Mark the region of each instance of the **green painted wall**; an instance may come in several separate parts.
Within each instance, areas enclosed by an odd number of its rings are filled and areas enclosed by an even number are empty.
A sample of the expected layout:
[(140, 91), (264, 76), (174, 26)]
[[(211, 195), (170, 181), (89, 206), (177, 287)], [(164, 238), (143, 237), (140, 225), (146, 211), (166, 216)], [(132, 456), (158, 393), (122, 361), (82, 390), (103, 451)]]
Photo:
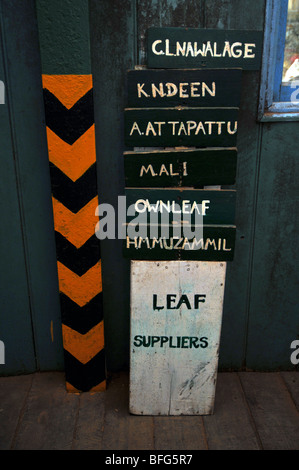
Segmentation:
[[(59, 305), (48, 164), (45, 135), (36, 24), (33, 1), (18, 3), (6, 0), (1, 2), (1, 39), (5, 53), (0, 62), (0, 80), (4, 81), (9, 92), (7, 106), (0, 105), (2, 153), (1, 222), (1, 281), (0, 340), (4, 340), (9, 364), (4, 373), (27, 372), (39, 368), (43, 370), (63, 368), (62, 351), (59, 339)], [(245, 368), (263, 370), (292, 369), (290, 343), (299, 337), (298, 305), (298, 259), (296, 243), (298, 231), (297, 185), (298, 175), (298, 151), (296, 145), (299, 123), (257, 123), (260, 72), (243, 72), (238, 141), (237, 196), (236, 219), (237, 230), (235, 258), (228, 266), (219, 363), (221, 369), (236, 369)], [(125, 81), (127, 70), (138, 64), (145, 64), (145, 32), (149, 26), (175, 26), (263, 30), (265, 0), (167, 0), (163, 2), (152, 0), (89, 0), (90, 36), (83, 34), (76, 51), (69, 49), (61, 40), (65, 35), (88, 30), (80, 18), (85, 2), (40, 2), (45, 25), (42, 41), (49, 45), (48, 65), (53, 68), (51, 49), (56, 51), (57, 73), (63, 73), (62, 67), (79, 61), (87, 69), (90, 64), (82, 52), (89, 40), (91, 45), (91, 68), (93, 73), (99, 192), (100, 202), (112, 203), (117, 208), (118, 195), (124, 195), (123, 138), (123, 111), (126, 104)], [(108, 370), (115, 371), (128, 366), (129, 350), (129, 306), (130, 302), (129, 263), (122, 255), (122, 241), (106, 240), (101, 243), (102, 254), (106, 352)], [(54, 37), (50, 19), (53, 14), (60, 15), (60, 34)], [(54, 323), (54, 344), (49, 333), (52, 319)], [(72, 15), (66, 16), (64, 10), (72, 4)]]
[(0, 339), (5, 343), (5, 365), (0, 365), (0, 375), (28, 372), (39, 369), (43, 370), (60, 369), (64, 367), (61, 348), (61, 327), (56, 266), (49, 170), (45, 131), (39, 48), (34, 1), (22, 2), (3, 0), (0, 5), (2, 53), (0, 59), (0, 79), (5, 82), (6, 99), (5, 104), (0, 106), (1, 159), (0, 240), (1, 279), (0, 284)]
[[(219, 364), (222, 369), (254, 368), (259, 369), (294, 368), (290, 361), (290, 343), (297, 338), (299, 329), (297, 293), (298, 287), (298, 260), (296, 256), (296, 239), (298, 230), (295, 181), (298, 174), (298, 153), (294, 144), (298, 127), (296, 123), (261, 124), (257, 122), (257, 112), (260, 81), (260, 72), (243, 72), (238, 141), (237, 198), (237, 211), (236, 216), (237, 232), (235, 258), (228, 266)], [(146, 29), (151, 26), (174, 26), (263, 30), (265, 1), (261, 0), (198, 0), (194, 1), (170, 0), (163, 2), (144, 0), (123, 0), (117, 2), (90, 0), (91, 45), (95, 100), (95, 112), (99, 166), (99, 177), (102, 201), (112, 203), (117, 208), (117, 196), (125, 193), (122, 155), (123, 147), (123, 110), (126, 105), (125, 80), (126, 71), (139, 64), (146, 65), (145, 44)], [(128, 366), (129, 295), (129, 265), (121, 256), (121, 243), (107, 240), (102, 242), (103, 252), (103, 279), (106, 302), (105, 312), (108, 365), (112, 370)], [(285, 247), (286, 230), (290, 241)]]

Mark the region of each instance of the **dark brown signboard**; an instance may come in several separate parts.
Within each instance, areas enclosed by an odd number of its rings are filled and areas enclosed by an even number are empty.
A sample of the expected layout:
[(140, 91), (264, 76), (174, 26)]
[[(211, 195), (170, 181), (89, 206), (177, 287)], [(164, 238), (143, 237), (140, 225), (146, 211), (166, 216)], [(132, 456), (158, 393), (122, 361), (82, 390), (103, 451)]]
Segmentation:
[(128, 107), (134, 107), (138, 108), (145, 107), (173, 107), (178, 106), (201, 107), (239, 107), (242, 71), (241, 69), (203, 70), (205, 69), (189, 70), (165, 70), (145, 69), (143, 70), (132, 70), (127, 73)]
[(207, 29), (187, 28), (163, 28), (153, 27), (148, 29), (147, 34), (147, 64), (149, 68), (241, 68), (244, 70), (259, 70), (261, 65), (263, 35), (263, 31)]
[(130, 222), (134, 220), (137, 223), (151, 223), (155, 224), (166, 223), (175, 223), (207, 225), (235, 225), (235, 210), (236, 190), (212, 190), (190, 189), (164, 189), (126, 188), (125, 192), (126, 198), (127, 214), (126, 221)]
[(184, 146), (207, 147), (236, 147), (238, 124), (238, 108), (137, 108), (126, 108), (124, 116), (125, 145), (129, 147), (177, 147)]
[(158, 188), (175, 187), (192, 187), (197, 188), (206, 185), (230, 185), (235, 183), (237, 160), (237, 148), (210, 148), (193, 150), (189, 149), (181, 150), (159, 150), (148, 152), (125, 152), (124, 157), (125, 175), (126, 187), (154, 187)]

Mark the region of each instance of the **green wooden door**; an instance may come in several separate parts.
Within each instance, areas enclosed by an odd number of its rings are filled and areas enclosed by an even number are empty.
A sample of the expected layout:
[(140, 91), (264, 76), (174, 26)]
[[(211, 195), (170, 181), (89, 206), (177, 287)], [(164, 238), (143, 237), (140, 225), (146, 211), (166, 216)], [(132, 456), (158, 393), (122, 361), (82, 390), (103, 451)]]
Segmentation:
[[(45, 129), (39, 48), (34, 0), (26, 2), (1, 0), (1, 35), (0, 80), (5, 86), (5, 104), (0, 104), (1, 134), (1, 226), (0, 340), (5, 343), (6, 363), (0, 366), (0, 374), (22, 373), (36, 370), (63, 369), (60, 315), (49, 167)], [(219, 363), (221, 369), (240, 369), (245, 368), (261, 370), (289, 369), (294, 367), (290, 361), (290, 344), (298, 337), (298, 258), (296, 244), (298, 229), (297, 181), (298, 177), (297, 122), (260, 123), (257, 119), (260, 71), (247, 70), (242, 76), (237, 146), (238, 152), (236, 185), (222, 187), (236, 190), (236, 234), (234, 260), (228, 264)], [(253, 30), (263, 31), (266, 0), (166, 0), (89, 0), (91, 59), (93, 80), (99, 201), (118, 207), (118, 197), (125, 194), (124, 153), (124, 110), (127, 106), (126, 85), (127, 71), (138, 65), (146, 66), (146, 32), (151, 26)], [(101, 246), (107, 370), (114, 371), (129, 367), (129, 337), (130, 277), (129, 260), (123, 257), (122, 240), (102, 240)], [(72, 34), (70, 23), (73, 4), (83, 5), (81, 0), (66, 0), (71, 16), (59, 15), (59, 0), (51, 2), (51, 14), (55, 13), (55, 5), (62, 29), (64, 21), (66, 34)]]
[[(296, 174), (298, 174), (298, 152), (294, 144), (298, 130), (298, 123), (284, 123), (262, 124), (257, 121), (257, 114), (260, 79), (260, 71), (243, 71), (237, 146), (238, 150), (237, 185), (225, 187), (237, 190), (236, 213), (237, 230), (234, 262), (228, 263), (219, 365), (224, 369), (254, 368), (259, 369), (292, 368), (290, 344), (297, 336), (299, 331), (297, 294), (298, 290), (298, 262), (295, 245), (298, 231), (298, 220), (296, 200)], [(146, 34), (149, 27), (176, 27), (251, 30), (263, 31), (266, 0), (167, 0), (161, 3), (154, 0), (121, 0), (112, 2), (108, 0), (91, 0), (90, 8), (92, 59), (94, 81), (96, 134), (99, 159), (99, 185), (101, 189), (101, 201), (113, 204), (117, 209), (117, 197), (124, 194), (125, 179), (122, 153), (124, 149), (124, 108), (128, 105), (126, 93), (126, 73), (137, 65), (146, 66)], [(127, 366), (128, 358), (129, 292), (129, 263), (122, 258), (122, 241), (104, 240), (102, 244), (103, 260), (103, 290), (105, 294), (105, 333), (108, 346), (107, 357), (109, 368), (114, 369)], [(286, 229), (289, 243), (284, 244)]]
[(62, 369), (61, 329), (56, 267), (49, 173), (46, 142), (38, 39), (34, 1), (22, 2), (4, 0), (0, 2), (1, 34), (0, 80), (5, 84), (5, 103), (0, 105), (1, 165), (0, 230), (0, 259), (1, 267), (0, 296), (0, 340), (5, 344), (5, 364), (0, 364), (0, 375), (26, 373), (38, 370)]

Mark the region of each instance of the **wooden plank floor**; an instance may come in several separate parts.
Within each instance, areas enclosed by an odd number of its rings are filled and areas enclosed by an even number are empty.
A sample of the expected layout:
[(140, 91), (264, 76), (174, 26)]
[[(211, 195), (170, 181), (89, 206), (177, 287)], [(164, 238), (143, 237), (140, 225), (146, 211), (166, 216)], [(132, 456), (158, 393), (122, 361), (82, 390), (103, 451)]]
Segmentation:
[(68, 394), (65, 390), (64, 373), (50, 372), (14, 377), (0, 377), (0, 449), (39, 450), (179, 450), (299, 450), (299, 380), (298, 372), (278, 372), (264, 373), (258, 372), (218, 373), (214, 414), (210, 416), (190, 416), (168, 417), (134, 416), (128, 413), (128, 374), (122, 373), (112, 377), (106, 392), (100, 393)]

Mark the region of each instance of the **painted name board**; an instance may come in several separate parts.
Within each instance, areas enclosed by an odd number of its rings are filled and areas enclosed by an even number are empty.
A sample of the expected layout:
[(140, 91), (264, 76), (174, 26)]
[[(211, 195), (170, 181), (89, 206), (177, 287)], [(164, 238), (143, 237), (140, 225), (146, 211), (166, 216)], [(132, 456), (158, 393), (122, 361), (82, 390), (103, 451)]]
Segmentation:
[(205, 29), (187, 28), (160, 28), (154, 27), (147, 30), (147, 63), (149, 68), (228, 68), (226, 67), (241, 68), (244, 70), (259, 70), (261, 65), (263, 35), (263, 31), (235, 30)]
[(182, 70), (178, 69), (174, 70), (164, 70), (146, 69), (144, 70), (132, 70), (127, 73), (128, 107), (167, 107), (184, 106), (195, 107), (199, 106), (204, 107), (239, 107), (242, 71), (241, 69), (203, 70)]
[(220, 262), (233, 261), (234, 257), (236, 230), (235, 226), (212, 225), (199, 228), (194, 226), (189, 227), (191, 235), (187, 235), (185, 228), (178, 236), (177, 231), (177, 227), (169, 226), (170, 227), (160, 226), (155, 227), (155, 236), (150, 234), (152, 229), (148, 224), (145, 234), (133, 236), (127, 235), (123, 243), (123, 257), (135, 260), (191, 260), (215, 262)]
[(188, 149), (182, 150), (159, 150), (148, 152), (125, 152), (124, 157), (125, 177), (126, 187), (180, 187), (184, 186), (197, 188), (206, 185), (230, 185), (235, 183), (237, 162), (237, 148), (216, 149), (210, 148), (193, 150)]
[(184, 108), (180, 109), (176, 108), (126, 108), (124, 115), (124, 121), (125, 143), (126, 147), (174, 147), (185, 146), (208, 147), (236, 147), (238, 124), (238, 108)]
[(145, 262), (133, 261), (131, 265), (131, 327), (130, 350), (130, 412), (134, 414), (165, 415), (180, 415), (211, 414), (213, 410), (218, 359), (225, 281), (226, 263), (205, 263), (174, 261)]
[(126, 219), (128, 223), (135, 220), (139, 223), (183, 223), (206, 225), (234, 225), (235, 221), (235, 210), (236, 190), (213, 190), (191, 189), (162, 189), (126, 188), (125, 192), (127, 209), (127, 215)]

